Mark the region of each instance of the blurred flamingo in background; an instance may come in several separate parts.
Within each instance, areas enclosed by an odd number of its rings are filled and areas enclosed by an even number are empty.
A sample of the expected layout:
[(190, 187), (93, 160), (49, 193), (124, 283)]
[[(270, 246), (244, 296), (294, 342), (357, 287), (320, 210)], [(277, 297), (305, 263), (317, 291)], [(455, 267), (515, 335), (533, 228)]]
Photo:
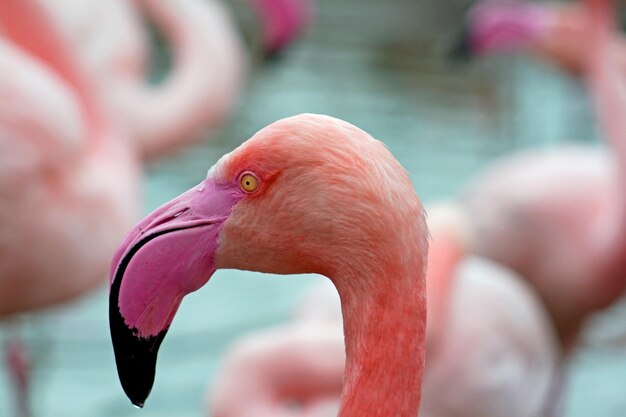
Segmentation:
[(626, 100), (618, 57), (620, 50), (615, 40), (613, 11), (606, 0), (588, 0), (587, 11), (590, 19), (583, 47), (586, 59), (585, 71), (605, 137), (613, 151), (610, 155), (601, 150), (587, 147), (573, 147), (535, 152), (524, 152), (501, 160), (477, 177), (461, 196), (460, 209), (467, 220), (471, 251), (517, 270), (533, 284), (547, 306), (564, 347), (570, 348), (587, 316), (609, 305), (622, 295), (626, 284), (626, 199), (621, 183), (626, 174)]
[(415, 417), (419, 409), (425, 348), (426, 300), (424, 276), (426, 264), (428, 234), (421, 205), (407, 174), (385, 146), (358, 128), (334, 118), (317, 115), (301, 115), (281, 120), (267, 127), (218, 162), (202, 183), (148, 215), (124, 239), (112, 262), (109, 319), (119, 378), (126, 393), (134, 405), (143, 406), (154, 381), (157, 352), (183, 297), (206, 283), (217, 268), (233, 268), (285, 274), (320, 273), (329, 276), (341, 295), (346, 347), (346, 372), (339, 412), (340, 417), (382, 416)]
[[(557, 374), (559, 347), (547, 314), (537, 297), (515, 273), (479, 257), (466, 257), (463, 240), (455, 213), (443, 204), (429, 209), (429, 228), (433, 237), (429, 250), (427, 279), (428, 303), (427, 347), (421, 411), (420, 416), (497, 417), (538, 417), (548, 415), (547, 410), (553, 408), (553, 379)], [(236, 342), (229, 352), (222, 370), (210, 391), (209, 414), (218, 417), (277, 416), (336, 417), (341, 390), (345, 354), (341, 326), (340, 300), (332, 285), (319, 285), (314, 287), (297, 309), (296, 320), (284, 326), (251, 334)]]
[[(587, 53), (586, 48), (589, 33), (590, 17), (587, 9), (583, 4), (569, 3), (551, 3), (547, 4), (509, 0), (486, 0), (478, 2), (468, 13), (465, 32), (462, 41), (462, 51), (471, 55), (485, 56), (493, 54), (523, 52), (538, 56), (560, 68), (576, 75), (583, 75), (586, 68)], [(626, 41), (619, 32), (615, 32), (614, 40), (620, 53), (617, 53), (615, 58), (622, 72), (626, 72)]]
[(468, 232), (463, 218), (458, 217), (455, 209), (447, 204), (438, 203), (428, 206), (428, 223), (432, 238), (428, 261), (429, 269), (427, 274), (428, 306), (427, 348), (422, 410), (424, 417), (448, 416), (453, 417), (546, 417), (558, 404), (559, 381), (561, 351), (547, 312), (532, 288), (515, 272), (490, 260), (468, 253)]
[[(308, 321), (291, 323), (271, 329), (253, 332), (236, 341), (230, 348), (218, 378), (208, 391), (207, 411), (205, 415), (216, 417), (241, 417), (245, 416), (272, 417), (290, 416), (295, 417), (336, 417), (343, 381), (345, 358), (345, 347), (340, 318), (338, 323)], [(340, 310), (339, 298), (335, 295), (332, 300)]]
[[(3, 0), (0, 4), (0, 24), (3, 36), (0, 40), (0, 199), (0, 318), (7, 319), (19, 314), (52, 306), (80, 296), (104, 283), (108, 263), (116, 244), (137, 214), (138, 168), (135, 156), (126, 139), (107, 119), (93, 93), (91, 81), (79, 71), (72, 56), (45, 13), (36, 2), (27, 0)], [(28, 415), (26, 355), (10, 344), (6, 350), (8, 364), (19, 383), (20, 415)]]
[[(137, 143), (141, 154), (150, 159), (168, 154), (207, 135), (222, 125), (234, 108), (243, 83), (247, 65), (241, 39), (226, 8), (219, 0), (181, 0), (174, 2), (166, 0), (76, 0), (70, 1), (40, 0), (42, 4), (55, 19), (83, 64), (97, 82), (98, 92), (119, 124), (128, 131), (131, 139)], [(149, 56), (147, 27), (140, 21), (143, 15), (147, 16), (163, 34), (172, 51), (173, 59), (172, 67), (161, 84), (153, 85), (148, 82), (146, 68)]]

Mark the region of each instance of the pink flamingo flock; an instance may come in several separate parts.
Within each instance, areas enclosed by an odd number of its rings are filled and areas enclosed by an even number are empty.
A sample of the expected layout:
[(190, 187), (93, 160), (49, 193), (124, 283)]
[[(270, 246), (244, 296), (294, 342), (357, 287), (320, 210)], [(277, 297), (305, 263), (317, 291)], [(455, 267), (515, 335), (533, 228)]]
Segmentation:
[[(0, 40), (1, 65), (0, 92), (2, 104), (0, 108), (0, 184), (2, 231), (0, 238), (0, 318), (6, 318), (24, 312), (51, 306), (78, 296), (102, 284), (108, 262), (117, 242), (136, 217), (138, 206), (139, 169), (135, 154), (129, 147), (124, 131), (117, 128), (102, 110), (87, 76), (80, 72), (66, 46), (59, 38), (40, 9), (29, 2), (4, 1), (0, 6), (0, 22), (4, 35)], [(28, 415), (27, 384), (27, 364), (15, 344), (7, 348), (9, 366), (20, 382), (18, 388), (21, 415)], [(30, 25), (38, 26), (38, 31), (30, 31)]]
[[(429, 208), (432, 239), (428, 260), (429, 321), (421, 416), (546, 416), (558, 413), (563, 358), (572, 348), (585, 318), (615, 301), (624, 291), (626, 237), (620, 183), (623, 167), (626, 104), (621, 77), (620, 46), (614, 35), (612, 10), (607, 3), (590, 1), (586, 8), (575, 9), (580, 13), (579, 40), (577, 60), (594, 94), (607, 142), (614, 149), (613, 156), (599, 150), (571, 149), (527, 153), (503, 159), (476, 179), (456, 204)], [(312, 357), (303, 344), (312, 343), (300, 334), (311, 325), (309, 321), (297, 321), (281, 329), (256, 334), (239, 342), (231, 351), (209, 403), (215, 416), (236, 417), (257, 410), (272, 409), (274, 414), (334, 416), (339, 390), (333, 388), (340, 378), (333, 357)], [(305, 318), (312, 317), (319, 323), (316, 342), (324, 355), (335, 355), (342, 340), (336, 336), (330, 339), (327, 320), (339, 317), (333, 292), (316, 291), (313, 302), (305, 303)], [(489, 3), (478, 6), (481, 14), (494, 7), (496, 18), (519, 21), (536, 17), (536, 5)], [(245, 386), (234, 384), (242, 375), (243, 366), (251, 370), (266, 369)], [(308, 381), (320, 374), (325, 384), (315, 388), (304, 382), (295, 385), (303, 391), (285, 389), (290, 380)], [(518, 31), (484, 32), (511, 41)], [(543, 307), (533, 292), (518, 281), (522, 277), (529, 281), (543, 301)], [(252, 400), (238, 408), (233, 401), (248, 394)], [(293, 347), (291, 361), (283, 360), (285, 346)], [(518, 8), (533, 10), (527, 15), (510, 14)], [(500, 358), (495, 366), (484, 358), (488, 354)], [(483, 20), (497, 28), (501, 22), (492, 19)], [(511, 285), (508, 292), (503, 292), (508, 279)], [(523, 310), (524, 290), (529, 294)], [(503, 266), (519, 271), (518, 277)], [(493, 284), (502, 286), (499, 294)], [(310, 337), (316, 330), (307, 330)]]
[[(117, 244), (136, 218), (139, 208), (140, 168), (139, 157), (152, 158), (169, 153), (223, 123), (237, 100), (246, 66), (243, 48), (229, 15), (218, 1), (183, 0), (174, 4), (167, 1), (75, 1), (68, 5), (52, 0), (6, 1), (0, 4), (0, 180), (0, 319), (9, 320), (21, 314), (54, 306), (85, 294), (104, 284), (110, 259)], [(152, 86), (146, 81), (147, 33), (139, 18), (139, 12), (147, 14), (164, 34), (173, 52), (172, 69), (162, 85)], [(18, 339), (8, 338), (5, 351), (6, 361), (17, 390), (17, 415), (30, 416), (28, 393), (30, 366), (25, 347)], [(275, 48), (283, 48), (295, 37), (294, 33)]]
[[(531, 164), (505, 164), (512, 174), (498, 170), (494, 178), (533, 183), (529, 197), (505, 194), (505, 187), (475, 198), (483, 203), (482, 209), (501, 210), (484, 219), (494, 221), (495, 232), (465, 219), (481, 219), (478, 211), (472, 217), (455, 208), (434, 219), (429, 280), (425, 271), (425, 231), (418, 204), (413, 215), (414, 229), (406, 225), (404, 202), (395, 201), (393, 230), (380, 231), (379, 218), (389, 221), (388, 199), (399, 199), (397, 191), (379, 188), (374, 196), (370, 188), (392, 179), (387, 155), (351, 143), (358, 151), (343, 148), (347, 135), (359, 137), (363, 134), (351, 126), (337, 130), (336, 121), (313, 116), (298, 116), (269, 126), (210, 170), (208, 180), (145, 218), (125, 240), (113, 262), (111, 289), (111, 329), (122, 387), (134, 403), (142, 406), (153, 383), (157, 351), (183, 295), (204, 285), (216, 268), (227, 267), (278, 273), (318, 272), (329, 277), (339, 291), (345, 336), (345, 373), (339, 404), (339, 416), (365, 415), (404, 416), (416, 415), (420, 407), (420, 392), (412, 392), (424, 380), (422, 415), (505, 415), (538, 416), (552, 413), (560, 349), (567, 353), (584, 317), (619, 296), (623, 245), (619, 194), (609, 188), (614, 180), (601, 178), (599, 190), (616, 197), (597, 199), (593, 204), (606, 204), (591, 211), (572, 191), (559, 194), (551, 182), (534, 180), (542, 171)], [(305, 329), (310, 323), (271, 333), (272, 342), (262, 335), (237, 350), (225, 378), (232, 383), (216, 392), (217, 416), (258, 415), (288, 415), (290, 404), (276, 399), (297, 399), (305, 415), (313, 415), (333, 403), (331, 394), (339, 385), (337, 359), (318, 367), (306, 345), (314, 338), (324, 352), (341, 355), (340, 341), (329, 328)], [(590, 2), (588, 69), (591, 88), (596, 94), (607, 136), (618, 150), (623, 118), (617, 117), (623, 105), (611, 43), (612, 16), (606, 4)], [(517, 276), (503, 268), (470, 260), (464, 271), (459, 260), (473, 252), (517, 269), (538, 289), (547, 310)], [(547, 289), (558, 286), (570, 291), (565, 311)], [(565, 281), (574, 271), (548, 268), (567, 260), (582, 271), (575, 280)], [(520, 257), (527, 263), (517, 263), (481, 249), (481, 240), (513, 258)], [(564, 203), (573, 207), (560, 223), (550, 205)], [(424, 329), (425, 283), (429, 287), (431, 325)], [(363, 172), (363, 154), (376, 162), (382, 172)], [(251, 381), (234, 386), (235, 376), (244, 369), (253, 371)], [(514, 244), (530, 235), (532, 240), (521, 249), (537, 251), (536, 255), (521, 254)], [(548, 175), (571, 177), (570, 171), (556, 163)], [(498, 351), (502, 370), (486, 364), (486, 358)], [(527, 222), (507, 230), (511, 212)], [(175, 259), (184, 254), (192, 260), (178, 265), (163, 257), (164, 252)], [(413, 287), (406, 288), (406, 264), (412, 265)], [(233, 399), (243, 393), (251, 401), (235, 406)], [(307, 186), (303, 194), (291, 180), (296, 177)], [(324, 141), (331, 134), (336, 142), (331, 152)], [(404, 305), (413, 297), (418, 297), (419, 307)], [(551, 237), (540, 233), (541, 227), (550, 227)], [(460, 205), (471, 214), (471, 201)], [(551, 250), (548, 237), (559, 239)], [(553, 335), (548, 312), (558, 333)], [(481, 185), (490, 189), (490, 180), (482, 180)], [(578, 194), (587, 190), (577, 181)], [(371, 213), (373, 206), (381, 211), (374, 217)], [(413, 242), (406, 241), (405, 233), (412, 234)], [(428, 360), (425, 373), (421, 361)], [(312, 202), (309, 194), (319, 193)]]
[[(244, 338), (227, 356), (220, 382), (210, 395), (210, 411), (215, 417), (274, 416), (547, 417), (558, 413), (563, 366), (587, 317), (614, 302), (626, 290), (626, 199), (620, 189), (626, 163), (626, 98), (623, 80), (623, 40), (617, 34), (611, 0), (586, 0), (583, 5), (555, 8), (519, 3), (482, 3), (471, 12), (469, 45), (480, 54), (525, 47), (586, 78), (611, 152), (572, 148), (505, 157), (481, 174), (456, 200), (428, 207), (429, 219), (404, 169), (384, 145), (359, 128), (329, 116), (307, 114), (286, 118), (267, 126), (215, 164), (201, 183), (146, 216), (122, 239), (139, 209), (140, 161), (163, 156), (219, 128), (234, 108), (248, 67), (244, 49), (228, 12), (216, 0), (157, 0), (71, 1), (71, 7), (61, 7), (53, 0), (1, 0), (0, 5), (0, 215), (0, 315), (2, 319), (65, 302), (98, 287), (110, 267), (109, 321), (121, 386), (134, 405), (143, 406), (155, 381), (157, 353), (184, 296), (204, 286), (217, 269), (230, 268), (282, 274), (316, 273), (326, 276), (334, 287), (317, 288), (290, 324)], [(249, 2), (260, 18), (264, 50), (271, 55), (296, 39), (311, 19), (311, 3), (304, 0), (257, 0)], [(148, 33), (140, 21), (147, 15), (173, 50), (172, 68), (159, 86), (147, 82)], [(29, 416), (24, 358), (12, 347), (6, 351), (20, 393), (18, 414)]]

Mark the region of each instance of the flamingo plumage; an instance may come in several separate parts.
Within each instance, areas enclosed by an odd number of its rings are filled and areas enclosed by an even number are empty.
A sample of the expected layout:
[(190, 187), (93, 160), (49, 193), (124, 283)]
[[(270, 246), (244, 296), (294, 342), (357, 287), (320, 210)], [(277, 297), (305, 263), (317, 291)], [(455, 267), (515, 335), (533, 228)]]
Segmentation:
[(110, 325), (119, 376), (124, 390), (134, 404), (143, 405), (154, 382), (156, 354), (183, 296), (205, 284), (217, 268), (232, 268), (284, 274), (319, 273), (331, 279), (341, 296), (346, 348), (346, 372), (338, 416), (387, 416), (414, 417), (419, 409), (425, 347), (426, 298), (424, 277), (427, 251), (427, 229), (421, 204), (405, 171), (384, 145), (353, 125), (327, 116), (301, 115), (278, 121), (262, 130), (211, 168), (206, 180), (149, 215), (128, 234), (114, 257), (111, 268)]
[[(55, 20), (83, 65), (98, 82), (96, 87), (101, 98), (120, 126), (127, 130), (129, 138), (135, 143), (140, 154), (149, 160), (168, 155), (183, 147), (218, 131), (235, 107), (247, 73), (247, 62), (242, 41), (231, 16), (220, 0), (181, 0), (174, 3), (166, 0), (103, 1), (99, 0), (60, 2), (56, 0), (40, 0), (42, 5)], [(145, 16), (152, 20), (172, 50), (172, 64), (163, 81), (158, 84), (148, 82), (147, 65), (149, 60), (148, 31), (141, 19)]]
[[(499, 417), (542, 417), (553, 407), (552, 392), (559, 366), (559, 347), (546, 311), (532, 289), (515, 273), (483, 258), (466, 255), (454, 212), (443, 204), (428, 208), (429, 228), (433, 237), (430, 245), (427, 276), (428, 302), (427, 351), (420, 416)], [(217, 417), (271, 416), (327, 417), (336, 416), (343, 377), (344, 344), (341, 329), (340, 301), (334, 288), (329, 284), (315, 286), (302, 303), (298, 303), (295, 320), (283, 326), (247, 335), (230, 348), (221, 371), (209, 394), (208, 414)]]
[[(135, 154), (121, 131), (111, 124), (95, 97), (89, 80), (80, 70), (63, 40), (48, 17), (34, 1), (8, 0), (0, 3), (0, 22), (4, 36), (0, 38), (0, 173), (0, 225), (0, 319), (10, 319), (16, 315), (56, 305), (77, 297), (104, 284), (108, 262), (116, 243), (135, 218), (138, 206), (137, 198), (139, 171)], [(20, 351), (16, 344), (9, 342), (7, 349), (7, 360), (18, 384), (20, 412), (27, 416), (27, 355)]]

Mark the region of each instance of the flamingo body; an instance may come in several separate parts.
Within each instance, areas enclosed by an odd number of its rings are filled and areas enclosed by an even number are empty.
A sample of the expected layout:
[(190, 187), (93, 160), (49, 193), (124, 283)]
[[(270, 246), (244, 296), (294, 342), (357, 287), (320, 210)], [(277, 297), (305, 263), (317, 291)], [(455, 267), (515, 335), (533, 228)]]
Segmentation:
[(0, 80), (0, 160), (0, 217), (2, 224), (0, 239), (0, 317), (53, 305), (77, 296), (103, 283), (103, 274), (116, 242), (135, 217), (137, 210), (137, 187), (138, 171), (134, 155), (119, 132), (111, 128), (100, 131), (100, 137), (96, 140), (94, 128), (85, 116), (85, 109), (73, 88), (50, 67), (39, 59), (20, 50), (12, 43), (0, 39), (0, 53), (3, 58)]
[(617, 296), (612, 287), (603, 287), (593, 277), (603, 270), (603, 259), (598, 252), (602, 231), (611, 227), (611, 220), (616, 218), (620, 197), (615, 195), (618, 183), (615, 165), (606, 153), (598, 149), (572, 148), (551, 151), (529, 152), (505, 158), (480, 175), (467, 189), (460, 201), (470, 221), (471, 244), (476, 253), (513, 268), (529, 279), (544, 300), (562, 336), (567, 339), (578, 332), (583, 318), (591, 312), (607, 306)]
[(434, 348), (428, 350), (423, 393), (422, 415), (426, 417), (448, 416), (469, 417), (543, 417), (550, 400), (549, 395), (558, 366), (559, 348), (549, 318), (540, 302), (532, 291), (515, 273), (483, 258), (469, 257), (459, 265), (450, 295), (447, 325), (441, 332)]

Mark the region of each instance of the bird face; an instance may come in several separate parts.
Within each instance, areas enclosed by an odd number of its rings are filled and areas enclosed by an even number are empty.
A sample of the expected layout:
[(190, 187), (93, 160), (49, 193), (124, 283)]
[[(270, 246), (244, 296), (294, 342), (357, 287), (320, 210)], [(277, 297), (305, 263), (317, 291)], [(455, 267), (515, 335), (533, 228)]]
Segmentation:
[(205, 285), (217, 268), (232, 268), (285, 274), (316, 272), (330, 276), (340, 265), (372, 257), (372, 242), (383, 241), (390, 224), (406, 229), (404, 222), (420, 222), (422, 214), (421, 206), (404, 170), (383, 145), (352, 125), (324, 116), (303, 115), (278, 122), (261, 131), (233, 152), (225, 156), (212, 168), (203, 182), (150, 214), (127, 235), (114, 257), (111, 271), (110, 324), (118, 371), (123, 388), (133, 403), (142, 406), (151, 389), (154, 379), (157, 352), (183, 296)]
[(153, 383), (158, 348), (184, 295), (196, 290), (207, 282), (216, 269), (214, 256), (220, 230), (233, 207), (246, 195), (229, 184), (217, 183), (208, 178), (202, 183), (151, 213), (128, 234), (115, 254), (112, 262), (109, 313), (110, 327), (119, 375), (125, 392), (135, 405), (142, 406), (149, 393)]

